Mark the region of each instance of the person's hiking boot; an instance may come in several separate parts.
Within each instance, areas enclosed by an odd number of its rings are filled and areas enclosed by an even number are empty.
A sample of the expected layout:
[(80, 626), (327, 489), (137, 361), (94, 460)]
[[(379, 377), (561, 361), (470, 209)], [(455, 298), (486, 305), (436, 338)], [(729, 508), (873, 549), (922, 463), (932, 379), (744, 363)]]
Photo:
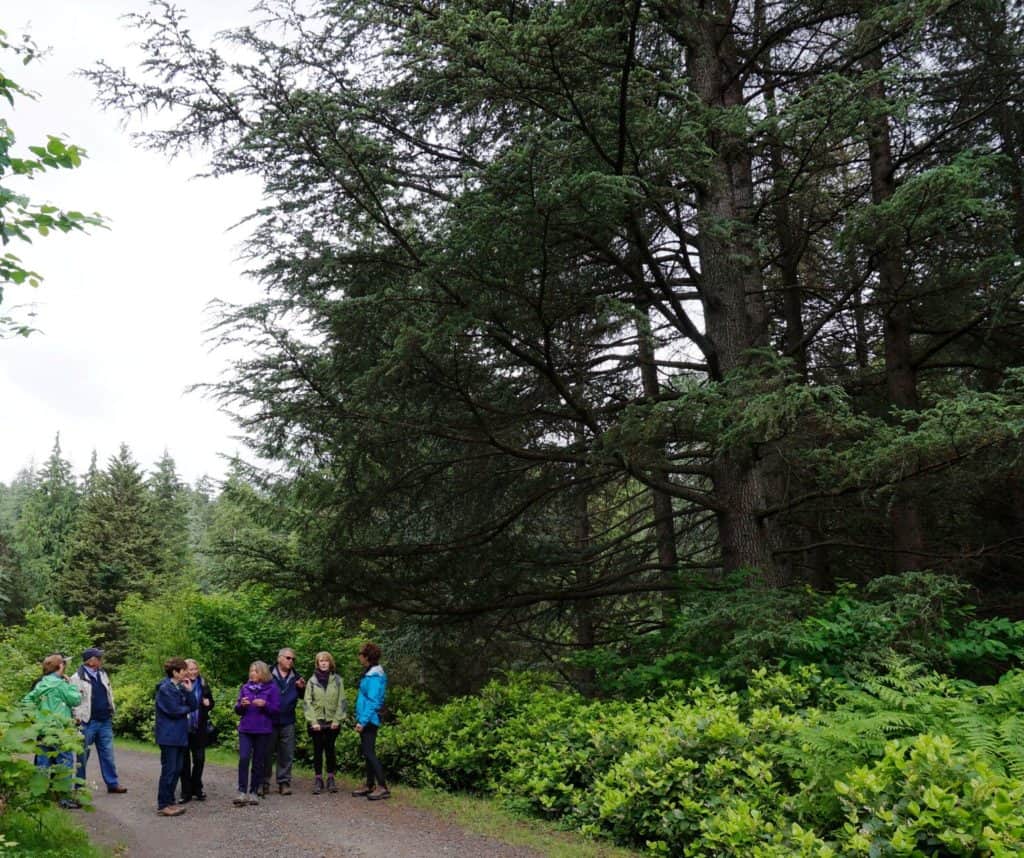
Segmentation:
[(336, 785), (334, 775), (330, 773), (327, 778), (326, 785), (327, 791), (330, 793), (337, 793), (338, 789)]
[(249, 793), (248, 800), (248, 804), (253, 805), (260, 805), (260, 797), (258, 791), (253, 791)]
[(119, 785), (113, 786), (107, 786), (107, 792), (111, 794), (123, 794), (128, 791), (126, 787)]
[(233, 804), (236, 806), (244, 806), (248, 804), (248, 798), (245, 792), (240, 791), (237, 796), (233, 800)]
[(368, 800), (373, 801), (386, 799), (390, 797), (390, 792), (388, 788), (379, 786), (366, 796)]
[(261, 787), (259, 793), (260, 797), (268, 797), (270, 790), (270, 786), (269, 782), (264, 782)]
[(181, 815), (186, 812), (186, 808), (179, 805), (169, 805), (157, 811), (159, 815), (170, 817)]
[(284, 795), (292, 795), (292, 790), (290, 782), (283, 782), (278, 784), (278, 788), (279, 794)]
[(80, 802), (73, 798), (69, 798), (67, 799), (61, 799), (59, 803), (60, 807), (64, 809), (81, 809), (82, 806)]
[(314, 786), (312, 792), (315, 796), (321, 794), (324, 786), (323, 778), (319, 774), (315, 778)]
[(352, 791), (351, 794), (354, 797), (366, 797), (373, 791), (373, 787), (365, 785)]

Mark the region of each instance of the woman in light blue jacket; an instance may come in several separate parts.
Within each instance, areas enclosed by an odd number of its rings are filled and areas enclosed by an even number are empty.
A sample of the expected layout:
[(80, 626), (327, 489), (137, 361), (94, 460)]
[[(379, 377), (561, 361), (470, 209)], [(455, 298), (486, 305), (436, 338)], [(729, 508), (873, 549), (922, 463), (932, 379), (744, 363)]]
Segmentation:
[(357, 656), (364, 670), (359, 686), (355, 710), (356, 723), (355, 728), (361, 739), (361, 752), (366, 761), (366, 783), (363, 787), (353, 791), (352, 796), (365, 797), (372, 801), (385, 799), (390, 796), (381, 764), (375, 753), (376, 735), (381, 722), (380, 713), (385, 699), (387, 687), (387, 677), (379, 663), (381, 654), (380, 647), (372, 643), (363, 643)]

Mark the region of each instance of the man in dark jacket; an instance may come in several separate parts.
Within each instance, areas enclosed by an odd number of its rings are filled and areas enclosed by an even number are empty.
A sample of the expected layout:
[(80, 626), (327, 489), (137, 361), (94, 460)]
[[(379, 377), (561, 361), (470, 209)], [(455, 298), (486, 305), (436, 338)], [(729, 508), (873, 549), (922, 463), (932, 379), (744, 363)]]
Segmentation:
[(188, 743), (181, 775), (181, 804), (187, 803), (192, 800), (204, 801), (206, 797), (202, 779), (205, 763), (205, 750), (212, 736), (212, 726), (209, 719), (209, 714), (214, 705), (213, 693), (209, 685), (201, 675), (198, 663), (193, 659), (184, 659), (188, 669), (188, 677), (192, 684), (191, 694), (196, 704), (196, 708), (188, 714)]
[(279, 792), (283, 795), (291, 794), (291, 772), (296, 743), (295, 728), (296, 717), (295, 712), (297, 704), (305, 687), (305, 681), (294, 668), (295, 654), (291, 648), (282, 648), (277, 655), (277, 663), (271, 672), (272, 679), (278, 687), (281, 699), (280, 710), (276, 718), (268, 752), (268, 758), (264, 770), (266, 779), (262, 786), (262, 793), (266, 796), (269, 791), (272, 764), (276, 758), (276, 780)]
[(161, 771), (158, 788), (158, 812), (165, 816), (176, 816), (186, 811), (184, 807), (176, 804), (174, 798), (176, 785), (181, 772), (188, 743), (188, 714), (197, 707), (192, 694), (192, 682), (188, 675), (188, 667), (182, 658), (171, 658), (164, 665), (166, 677), (157, 687), (155, 703), (156, 716), (155, 723), (156, 741), (161, 750)]

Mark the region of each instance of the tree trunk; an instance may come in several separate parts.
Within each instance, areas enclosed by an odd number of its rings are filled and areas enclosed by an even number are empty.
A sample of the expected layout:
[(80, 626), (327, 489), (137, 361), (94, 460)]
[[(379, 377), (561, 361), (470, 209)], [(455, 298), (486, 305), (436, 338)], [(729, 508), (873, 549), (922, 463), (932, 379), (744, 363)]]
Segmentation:
[[(575, 494), (575, 547), (580, 559), (576, 573), (577, 584), (587, 584), (591, 579), (590, 569), (591, 527), (589, 511), (589, 493), (585, 485)], [(576, 645), (581, 650), (592, 650), (596, 642), (596, 631), (593, 613), (594, 609), (593, 600), (581, 599), (574, 602)], [(594, 668), (581, 667), (574, 670), (574, 682), (579, 692), (586, 696), (593, 696), (596, 688), (596, 672)]]
[[(658, 557), (664, 583), (669, 592), (676, 589), (678, 559), (672, 498), (662, 490), (650, 488)], [(644, 395), (654, 401), (661, 391), (657, 370), (655, 350), (648, 312), (645, 308), (641, 308), (642, 315), (638, 325), (638, 354)], [(660, 482), (668, 482), (668, 473), (655, 469), (655, 477)]]
[[(912, 312), (901, 248), (888, 243), (877, 251), (875, 257), (878, 273), (878, 293), (883, 325), (886, 389), (889, 403), (892, 407), (904, 410), (917, 410), (919, 406), (916, 371), (912, 351)], [(896, 565), (899, 571), (921, 568), (923, 564), (924, 534), (917, 505), (905, 488), (899, 486), (890, 508), (890, 520), (893, 528)], [(875, 205), (880, 205), (892, 197), (895, 191), (895, 168), (893, 163), (889, 117), (880, 113), (869, 121), (868, 145), (872, 200)], [(869, 73), (881, 72), (883, 65), (881, 50), (876, 48), (865, 55), (864, 66)], [(885, 92), (883, 81), (877, 75), (869, 88), (870, 95), (880, 104), (884, 102)]]
[[(708, 178), (698, 191), (696, 202), (699, 218), (700, 285), (707, 336), (713, 347), (709, 360), (712, 378), (718, 380), (751, 361), (750, 350), (767, 344), (768, 318), (752, 220), (753, 206), (752, 163), (749, 142), (743, 136), (724, 131), (709, 131), (709, 144), (715, 155)], [(767, 506), (765, 463), (754, 458), (747, 450), (724, 450), (713, 467), (712, 481), (716, 499), (723, 505), (717, 514), (724, 572), (746, 569), (758, 580), (771, 585), (785, 583), (773, 560), (770, 534), (760, 511)], [(729, 6), (720, 2), (704, 12), (688, 54), (688, 64), (697, 94), (712, 111), (738, 108), (744, 101)]]

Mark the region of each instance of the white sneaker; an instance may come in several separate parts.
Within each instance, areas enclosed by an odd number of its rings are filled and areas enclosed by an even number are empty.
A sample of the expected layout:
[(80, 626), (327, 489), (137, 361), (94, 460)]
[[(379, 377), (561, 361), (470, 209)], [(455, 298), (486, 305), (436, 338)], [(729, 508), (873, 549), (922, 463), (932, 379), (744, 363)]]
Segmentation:
[(251, 792), (248, 797), (248, 804), (253, 805), (260, 805), (260, 800), (259, 796), (257, 792)]
[(239, 792), (237, 796), (234, 798), (233, 803), (236, 806), (246, 806), (249, 802), (247, 795), (243, 792)]

